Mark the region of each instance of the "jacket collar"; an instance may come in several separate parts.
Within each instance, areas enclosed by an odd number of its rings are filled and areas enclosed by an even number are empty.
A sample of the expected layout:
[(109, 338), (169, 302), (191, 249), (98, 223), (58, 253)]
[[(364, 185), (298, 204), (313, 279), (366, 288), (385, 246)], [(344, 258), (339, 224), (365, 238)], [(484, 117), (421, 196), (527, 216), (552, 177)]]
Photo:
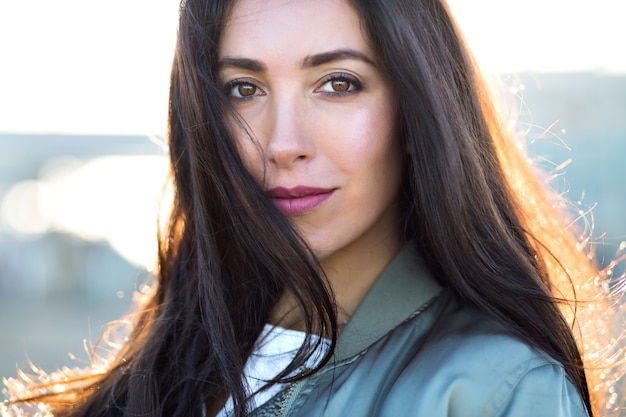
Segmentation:
[(401, 250), (383, 272), (370, 289), (339, 337), (334, 354), (335, 361), (340, 361), (356, 355), (381, 338), (408, 318), (430, 300), (441, 292), (442, 288), (435, 280), (422, 261), (414, 244), (409, 243)]

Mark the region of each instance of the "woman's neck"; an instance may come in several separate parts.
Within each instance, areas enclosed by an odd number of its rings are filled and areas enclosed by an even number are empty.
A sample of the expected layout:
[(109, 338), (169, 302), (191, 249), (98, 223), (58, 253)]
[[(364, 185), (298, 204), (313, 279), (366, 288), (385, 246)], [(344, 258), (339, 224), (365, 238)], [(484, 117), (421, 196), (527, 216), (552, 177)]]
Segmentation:
[[(320, 264), (329, 283), (337, 306), (337, 322), (340, 332), (343, 328), (342, 324), (348, 322), (375, 281), (400, 250), (405, 243), (400, 237), (399, 233), (373, 233), (375, 238), (369, 239), (362, 239), (320, 260)], [(294, 297), (290, 294), (284, 294), (273, 310), (269, 323), (296, 330), (306, 331), (306, 327)]]
[(373, 244), (347, 248), (321, 261), (322, 268), (328, 279), (338, 307), (338, 322), (349, 320), (373, 284), (400, 250), (404, 243), (395, 236), (388, 236), (384, 239), (380, 239)]

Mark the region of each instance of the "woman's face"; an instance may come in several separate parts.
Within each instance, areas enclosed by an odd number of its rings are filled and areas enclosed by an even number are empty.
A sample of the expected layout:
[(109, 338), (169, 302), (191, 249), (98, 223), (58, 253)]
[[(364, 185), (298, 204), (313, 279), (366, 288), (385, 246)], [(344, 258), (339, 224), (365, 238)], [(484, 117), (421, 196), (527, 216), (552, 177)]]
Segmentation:
[(347, 2), (339, 0), (238, 0), (226, 25), (219, 51), (219, 77), (236, 110), (249, 127), (254, 141), (234, 122), (232, 128), (244, 163), (279, 210), (289, 218), (321, 260), (348, 250), (371, 250), (389, 239), (399, 240), (397, 204), (401, 171), (402, 150), (395, 132), (395, 104), (392, 88), (381, 72), (375, 55), (361, 31), (359, 17)]

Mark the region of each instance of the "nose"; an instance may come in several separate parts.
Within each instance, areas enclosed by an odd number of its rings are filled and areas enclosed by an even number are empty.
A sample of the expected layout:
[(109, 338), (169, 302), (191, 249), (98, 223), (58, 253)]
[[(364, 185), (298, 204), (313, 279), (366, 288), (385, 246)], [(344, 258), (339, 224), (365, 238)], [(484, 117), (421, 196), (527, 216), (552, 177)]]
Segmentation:
[(281, 168), (291, 168), (300, 163), (305, 162), (314, 156), (315, 148), (313, 140), (310, 136), (309, 121), (307, 117), (306, 105), (303, 100), (292, 96), (279, 99), (275, 97), (270, 118), (270, 128), (268, 141), (265, 151), (269, 163)]

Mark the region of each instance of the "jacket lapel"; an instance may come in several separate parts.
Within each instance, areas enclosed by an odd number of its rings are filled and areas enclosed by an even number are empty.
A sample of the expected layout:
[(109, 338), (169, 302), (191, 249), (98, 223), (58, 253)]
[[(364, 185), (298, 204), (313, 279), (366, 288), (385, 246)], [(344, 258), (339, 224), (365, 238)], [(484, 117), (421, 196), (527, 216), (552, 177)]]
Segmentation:
[(370, 289), (339, 337), (334, 354), (335, 361), (340, 361), (356, 355), (381, 338), (404, 321), (425, 304), (440, 293), (442, 289), (432, 276), (420, 258), (417, 249), (414, 244), (407, 244), (390, 263)]

